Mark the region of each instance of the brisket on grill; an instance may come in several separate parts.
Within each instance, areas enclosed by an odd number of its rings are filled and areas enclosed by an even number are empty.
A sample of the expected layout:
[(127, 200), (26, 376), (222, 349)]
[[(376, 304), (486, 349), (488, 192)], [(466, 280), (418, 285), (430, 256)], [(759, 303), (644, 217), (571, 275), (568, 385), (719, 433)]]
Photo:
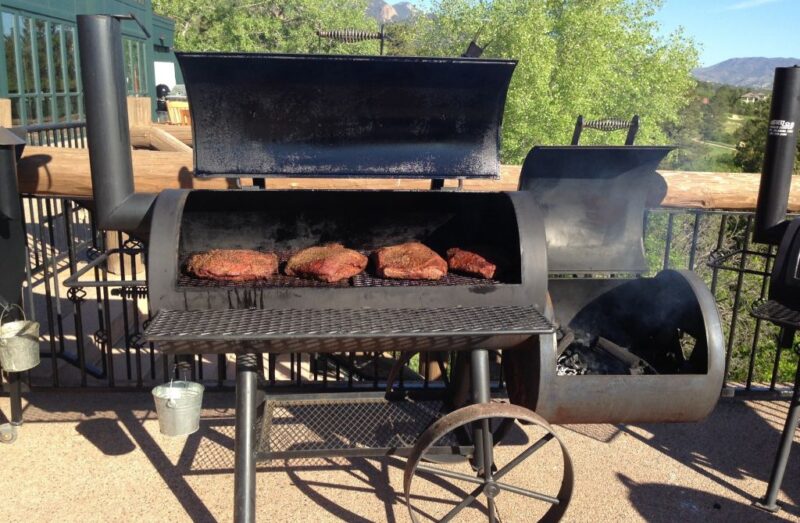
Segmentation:
[(435, 252), (423, 244), (416, 242), (409, 242), (403, 244), (380, 248), (374, 254), (374, 262), (377, 275), (384, 278), (418, 280), (438, 280), (447, 274), (447, 263)]
[(450, 270), (467, 274), (473, 276), (489, 279), (494, 277), (496, 269), (496, 265), (490, 262), (482, 256), (476, 253), (458, 248), (452, 248), (447, 250), (447, 258), (448, 266)]
[(278, 258), (275, 254), (241, 249), (216, 249), (191, 255), (187, 263), (186, 268), (188, 272), (199, 278), (240, 282), (262, 280), (267, 279), (277, 272), (278, 266)]
[(325, 245), (307, 248), (298, 252), (289, 259), (285, 268), (285, 275), (296, 276), (332, 283), (355, 276), (363, 271), (367, 266), (368, 258), (355, 250), (348, 249), (337, 243), (333, 243)]

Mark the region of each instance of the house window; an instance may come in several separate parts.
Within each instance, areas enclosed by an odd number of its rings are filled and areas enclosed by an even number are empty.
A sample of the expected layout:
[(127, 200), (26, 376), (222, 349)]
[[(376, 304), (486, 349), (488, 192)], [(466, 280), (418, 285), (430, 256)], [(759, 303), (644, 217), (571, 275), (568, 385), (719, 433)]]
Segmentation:
[(4, 11), (0, 19), (4, 41), (7, 88), (7, 92), (1, 94), (11, 99), (13, 125), (26, 125), (84, 120), (83, 102), (78, 69), (78, 58), (74, 25)]
[(123, 38), (123, 49), (126, 78), (126, 86), (128, 94), (134, 96), (146, 96), (148, 93), (147, 84), (148, 86), (145, 63), (145, 46), (144, 42), (136, 40)]

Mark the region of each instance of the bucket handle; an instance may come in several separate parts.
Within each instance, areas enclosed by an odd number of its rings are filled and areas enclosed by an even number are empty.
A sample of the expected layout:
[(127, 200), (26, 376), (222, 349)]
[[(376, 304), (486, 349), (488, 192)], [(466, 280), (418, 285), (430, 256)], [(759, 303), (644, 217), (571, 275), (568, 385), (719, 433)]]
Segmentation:
[[(189, 370), (181, 366), (177, 362), (173, 366), (173, 372), (177, 370), (179, 374), (178, 379), (180, 380), (182, 376), (184, 381), (188, 380)], [(166, 406), (169, 408), (175, 408), (177, 405), (176, 401), (171, 397), (166, 401)], [(170, 389), (173, 387), (174, 378), (170, 378)]]
[(1, 325), (5, 316), (11, 311), (15, 308), (19, 309), (22, 315), (22, 320), (27, 322), (25, 312), (23, 308), (19, 305), (15, 303), (11, 303), (3, 307), (2, 312), (0, 312), (0, 325)]

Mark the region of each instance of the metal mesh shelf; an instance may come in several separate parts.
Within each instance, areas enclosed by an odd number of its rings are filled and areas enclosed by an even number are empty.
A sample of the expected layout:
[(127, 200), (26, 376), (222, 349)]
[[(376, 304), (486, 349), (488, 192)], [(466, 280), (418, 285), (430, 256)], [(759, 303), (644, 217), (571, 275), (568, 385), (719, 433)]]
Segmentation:
[(477, 307), (378, 309), (363, 308), (355, 309), (266, 309), (185, 311), (165, 310), (158, 312), (146, 331), (148, 341), (222, 341), (292, 339), (361, 338), (417, 336), (479, 336), (513, 334), (541, 334), (553, 332), (553, 327), (533, 306), (483, 306)]
[[(434, 421), (445, 414), (442, 401), (388, 401), (381, 396), (363, 397), (347, 394), (330, 394), (320, 398), (268, 398), (265, 403), (257, 449), (260, 460), (298, 457), (403, 454), (402, 450), (412, 447), (419, 435)], [(450, 435), (439, 442), (440, 448), (457, 447), (456, 441)]]
[(788, 307), (774, 300), (770, 300), (761, 304), (754, 308), (751, 314), (755, 317), (764, 320), (769, 321), (777, 325), (790, 328), (800, 329), (800, 311)]

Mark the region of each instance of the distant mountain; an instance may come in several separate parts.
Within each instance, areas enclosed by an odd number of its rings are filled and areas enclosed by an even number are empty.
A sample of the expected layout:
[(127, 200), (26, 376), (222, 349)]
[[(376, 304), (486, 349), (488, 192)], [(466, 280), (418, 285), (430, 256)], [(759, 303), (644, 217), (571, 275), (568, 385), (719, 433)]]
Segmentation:
[(420, 13), (420, 10), (414, 6), (411, 2), (406, 1), (400, 2), (393, 5), (396, 12), (396, 21), (402, 21), (407, 20), (415, 16)]
[(775, 67), (785, 67), (800, 64), (800, 58), (779, 58), (750, 57), (746, 58), (732, 58), (708, 67), (694, 69), (693, 76), (698, 80), (741, 87), (768, 89), (772, 87)]
[(367, 8), (367, 14), (381, 23), (405, 21), (411, 18), (421, 11), (410, 2), (407, 1), (391, 4), (383, 0), (371, 0)]

